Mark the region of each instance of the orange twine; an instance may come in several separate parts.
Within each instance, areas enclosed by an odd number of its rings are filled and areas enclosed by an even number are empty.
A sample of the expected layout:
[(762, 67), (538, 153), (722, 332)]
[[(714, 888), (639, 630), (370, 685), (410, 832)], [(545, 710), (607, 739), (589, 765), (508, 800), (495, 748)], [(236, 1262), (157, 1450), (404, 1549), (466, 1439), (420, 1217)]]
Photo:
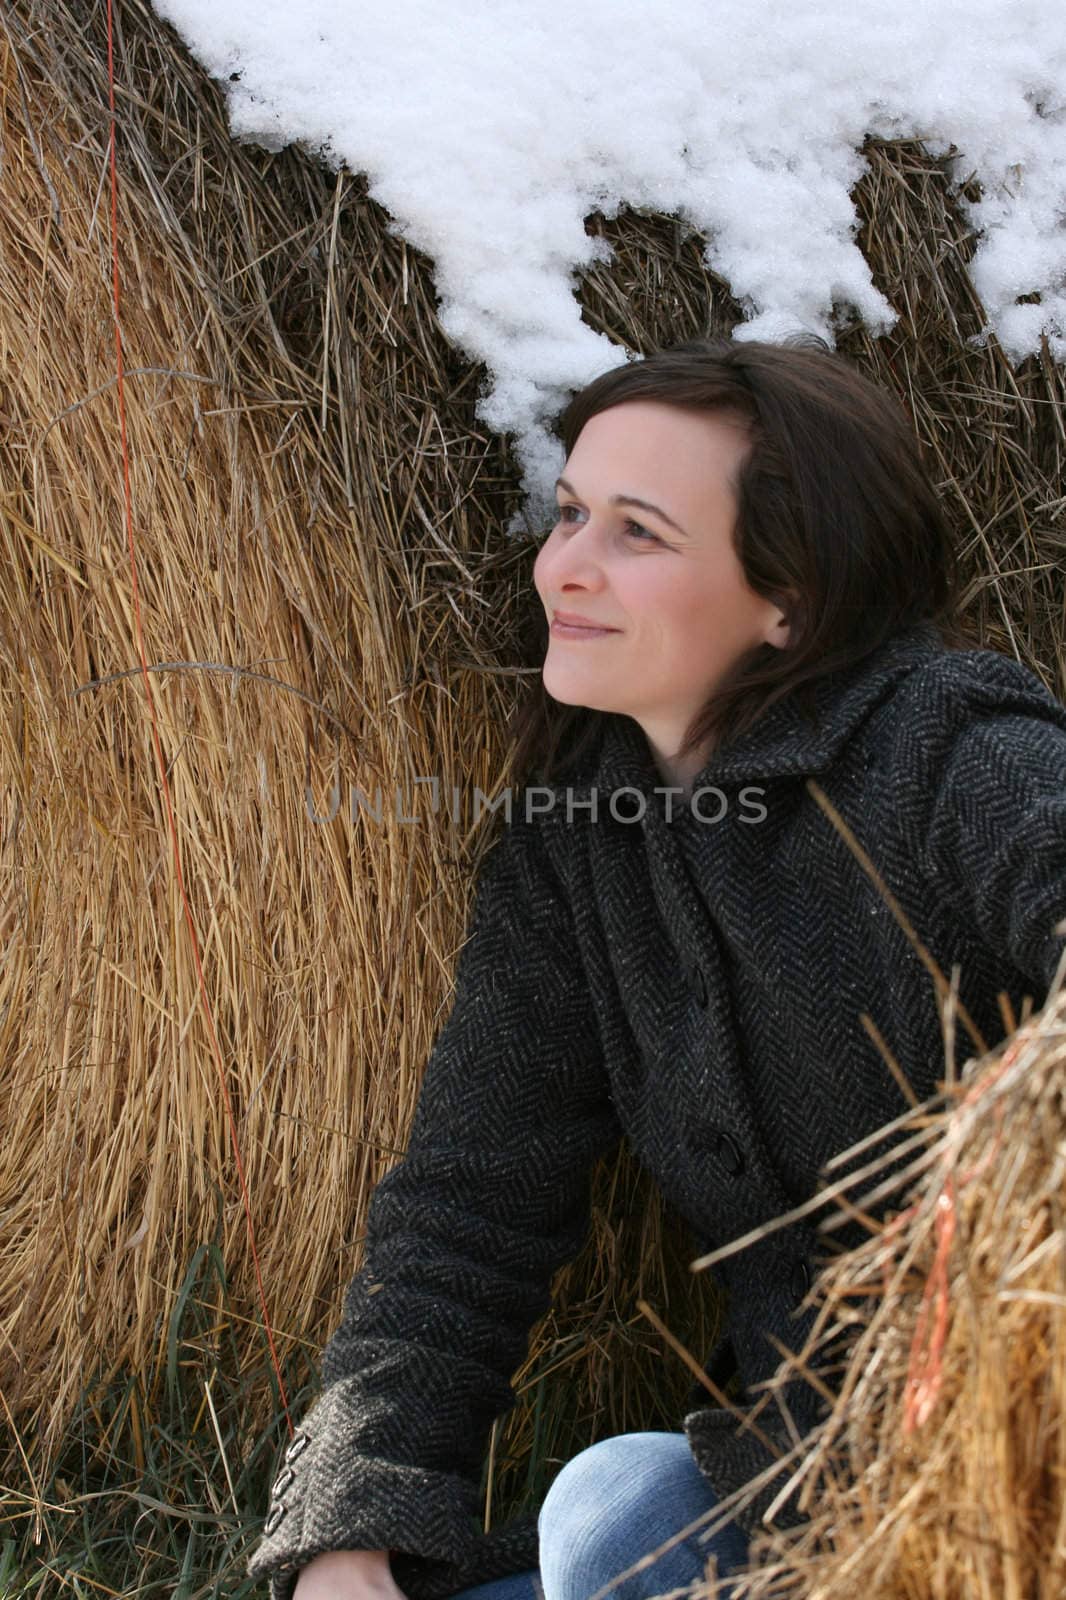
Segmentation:
[[(935, 1221), (936, 1245), (934, 1261), (925, 1285), (912, 1344), (904, 1400), (903, 1432), (907, 1434), (927, 1420), (938, 1398), (942, 1383), (942, 1355), (948, 1331), (950, 1305), (947, 1272), (948, 1259), (956, 1225), (956, 1212), (952, 1180), (950, 1176), (936, 1202)], [(928, 1349), (921, 1355), (930, 1307), (935, 1298), (935, 1317)]]
[[(926, 1279), (912, 1343), (904, 1395), (903, 1432), (908, 1434), (928, 1420), (939, 1396), (943, 1379), (943, 1354), (949, 1326), (950, 1296), (947, 1271), (950, 1252), (957, 1225), (956, 1180), (948, 1175), (935, 1206), (935, 1249), (933, 1263)], [(1033, 1035), (1028, 1026), (1014, 1038), (997, 1065), (971, 1086), (960, 1103), (969, 1107), (995, 1083)], [(961, 1189), (985, 1172), (1000, 1150), (1003, 1131), (1003, 1101), (995, 1106), (997, 1128), (994, 1140), (982, 1158), (957, 1179), (957, 1188)], [(918, 1206), (913, 1205), (893, 1219), (886, 1229), (889, 1238), (897, 1232), (905, 1217), (912, 1215)], [(935, 1313), (928, 1348), (923, 1351), (930, 1310), (935, 1300)], [(885, 1268), (885, 1290), (887, 1295), (889, 1268)]]

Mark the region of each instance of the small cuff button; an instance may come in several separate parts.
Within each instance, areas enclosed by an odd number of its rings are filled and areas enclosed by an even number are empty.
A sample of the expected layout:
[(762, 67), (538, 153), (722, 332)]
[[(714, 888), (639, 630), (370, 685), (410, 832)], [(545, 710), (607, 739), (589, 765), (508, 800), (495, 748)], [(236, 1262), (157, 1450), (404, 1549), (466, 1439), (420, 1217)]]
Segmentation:
[(271, 1501), (278, 1501), (294, 1480), (295, 1474), (292, 1468), (287, 1466), (278, 1476), (271, 1488)]
[(285, 1463), (290, 1464), (298, 1459), (304, 1452), (310, 1442), (309, 1436), (305, 1433), (296, 1433), (284, 1455)]
[(263, 1531), (265, 1536), (269, 1537), (275, 1532), (286, 1514), (287, 1510), (284, 1504), (280, 1503), (271, 1507), (268, 1515), (264, 1523)]

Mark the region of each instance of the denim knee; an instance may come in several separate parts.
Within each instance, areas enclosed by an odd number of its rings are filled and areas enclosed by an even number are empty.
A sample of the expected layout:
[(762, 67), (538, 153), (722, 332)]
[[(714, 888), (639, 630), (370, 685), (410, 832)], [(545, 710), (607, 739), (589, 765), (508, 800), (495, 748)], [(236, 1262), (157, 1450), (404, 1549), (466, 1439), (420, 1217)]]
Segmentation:
[[(684, 1434), (647, 1432), (614, 1436), (588, 1448), (564, 1466), (549, 1489), (539, 1516), (540, 1566), (546, 1600), (584, 1600), (712, 1508), (715, 1496), (694, 1462)], [(746, 1555), (747, 1543), (738, 1529), (728, 1526), (713, 1543), (703, 1544), (693, 1534), (614, 1589), (611, 1600), (640, 1600), (702, 1577), (711, 1550), (719, 1557), (722, 1573), (727, 1559), (736, 1566)]]

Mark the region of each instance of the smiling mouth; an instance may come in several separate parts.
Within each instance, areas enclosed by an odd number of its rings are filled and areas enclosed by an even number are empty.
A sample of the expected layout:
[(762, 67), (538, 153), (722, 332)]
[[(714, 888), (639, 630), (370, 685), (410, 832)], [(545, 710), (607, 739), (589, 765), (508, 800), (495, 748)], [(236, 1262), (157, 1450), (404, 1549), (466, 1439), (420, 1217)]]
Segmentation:
[(600, 638), (616, 634), (621, 630), (583, 625), (564, 623), (554, 618), (550, 625), (550, 632), (554, 637), (576, 639), (587, 639)]

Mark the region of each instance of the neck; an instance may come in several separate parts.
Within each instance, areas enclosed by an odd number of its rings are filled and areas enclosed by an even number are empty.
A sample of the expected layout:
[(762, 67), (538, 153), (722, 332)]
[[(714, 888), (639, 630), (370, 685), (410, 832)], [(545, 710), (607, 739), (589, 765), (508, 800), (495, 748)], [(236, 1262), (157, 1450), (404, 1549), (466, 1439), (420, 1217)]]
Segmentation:
[(649, 737), (648, 741), (653, 760), (665, 786), (682, 789), (685, 803), (690, 800), (695, 778), (708, 762), (713, 751), (713, 744), (710, 740), (681, 756), (663, 754)]

